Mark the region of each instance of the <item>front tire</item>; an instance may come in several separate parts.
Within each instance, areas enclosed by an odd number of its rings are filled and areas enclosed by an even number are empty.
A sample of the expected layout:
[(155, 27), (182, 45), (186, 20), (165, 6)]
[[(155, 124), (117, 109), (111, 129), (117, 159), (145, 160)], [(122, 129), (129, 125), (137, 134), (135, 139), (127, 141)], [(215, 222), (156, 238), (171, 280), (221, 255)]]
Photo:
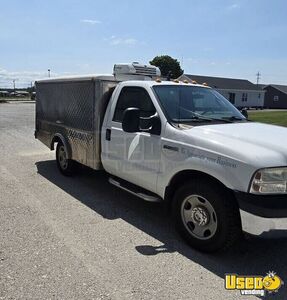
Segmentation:
[(75, 174), (75, 170), (76, 168), (74, 160), (68, 159), (68, 154), (65, 147), (62, 142), (58, 142), (56, 150), (56, 156), (57, 166), (59, 170), (63, 175), (67, 176), (71, 176)]
[(219, 185), (210, 180), (200, 179), (196, 179), (186, 183), (176, 191), (173, 201), (173, 217), (176, 228), (180, 234), (188, 244), (197, 249), (204, 252), (214, 252), (220, 250), (225, 250), (233, 245), (238, 241), (242, 234), (241, 223), (239, 209), (232, 195)]

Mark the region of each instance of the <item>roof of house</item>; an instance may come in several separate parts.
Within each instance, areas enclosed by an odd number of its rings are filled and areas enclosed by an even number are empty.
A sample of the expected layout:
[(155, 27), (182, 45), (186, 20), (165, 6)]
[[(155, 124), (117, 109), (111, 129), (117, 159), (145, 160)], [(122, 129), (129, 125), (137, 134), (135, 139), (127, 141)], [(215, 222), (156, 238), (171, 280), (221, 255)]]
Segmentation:
[(198, 75), (196, 75), (185, 74), (180, 77), (186, 76), (189, 80), (194, 80), (198, 82), (199, 83), (207, 83), (210, 87), (218, 89), (222, 89), (243, 90), (261, 90), (261, 88), (247, 80), (243, 79), (224, 78)]
[(269, 85), (268, 85), (264, 88), (268, 88), (266, 87), (270, 86), (286, 94), (287, 94), (287, 86), (285, 85), (281, 85), (271, 84)]
[(263, 89), (268, 86), (268, 84), (259, 84), (257, 85), (260, 89), (264, 90)]

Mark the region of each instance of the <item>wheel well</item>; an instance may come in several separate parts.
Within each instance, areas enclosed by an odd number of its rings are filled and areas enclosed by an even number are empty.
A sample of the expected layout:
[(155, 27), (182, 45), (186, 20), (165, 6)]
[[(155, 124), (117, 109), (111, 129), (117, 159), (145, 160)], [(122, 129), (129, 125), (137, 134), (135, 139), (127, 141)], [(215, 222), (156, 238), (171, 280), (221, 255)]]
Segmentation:
[(72, 153), (71, 148), (68, 142), (62, 135), (58, 134), (55, 134), (51, 142), (50, 149), (53, 150), (55, 149), (55, 143), (57, 143), (61, 142), (64, 146), (67, 152), (69, 160), (70, 159), (72, 158)]
[(214, 177), (210, 175), (200, 171), (192, 170), (183, 170), (185, 171), (181, 171), (175, 175), (174, 176), (171, 180), (165, 191), (165, 201), (166, 199), (169, 204), (171, 204), (174, 194), (179, 187), (189, 180), (196, 178), (198, 179), (199, 178), (205, 180), (211, 181), (225, 189), (227, 192), (231, 194), (235, 201), (236, 201), (234, 195), (230, 189), (226, 187), (223, 183)]
[(51, 143), (50, 148), (52, 150), (56, 149), (55, 148), (55, 143), (62, 142), (61, 138), (58, 136), (54, 136)]

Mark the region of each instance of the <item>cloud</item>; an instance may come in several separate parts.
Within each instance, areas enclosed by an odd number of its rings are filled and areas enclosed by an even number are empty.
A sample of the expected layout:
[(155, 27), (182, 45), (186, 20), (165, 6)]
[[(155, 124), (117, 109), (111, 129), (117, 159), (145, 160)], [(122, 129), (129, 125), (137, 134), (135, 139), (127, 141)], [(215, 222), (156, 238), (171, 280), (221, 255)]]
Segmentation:
[[(0, 87), (3, 88), (11, 88), (13, 85), (13, 80), (17, 81), (16, 82), (16, 87), (25, 87), (29, 86), (36, 80), (48, 77), (48, 72), (47, 70), (43, 71), (9, 71), (2, 68), (0, 68)], [(52, 71), (51, 72), (51, 76), (55, 77), (61, 75)]]
[(129, 45), (129, 46), (137, 44), (139, 42), (136, 39), (132, 38), (124, 38), (113, 36), (109, 37), (111, 38), (104, 39), (109, 42), (109, 44), (114, 46), (121, 45)]
[(232, 4), (226, 7), (228, 8), (225, 8), (229, 11), (239, 9), (240, 7), (241, 6), (237, 3), (233, 3), (235, 4)]
[(79, 21), (82, 23), (84, 23), (92, 25), (101, 24), (102, 22), (98, 20), (88, 19), (83, 19)]

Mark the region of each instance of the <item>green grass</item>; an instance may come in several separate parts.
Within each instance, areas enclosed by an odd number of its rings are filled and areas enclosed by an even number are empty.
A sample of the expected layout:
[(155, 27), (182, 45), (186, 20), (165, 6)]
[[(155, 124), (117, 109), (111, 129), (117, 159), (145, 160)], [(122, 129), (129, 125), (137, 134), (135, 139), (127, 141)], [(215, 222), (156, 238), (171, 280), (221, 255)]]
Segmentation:
[(261, 111), (249, 111), (248, 114), (250, 120), (258, 122), (272, 124), (287, 127), (287, 111), (265, 111), (267, 112)]

